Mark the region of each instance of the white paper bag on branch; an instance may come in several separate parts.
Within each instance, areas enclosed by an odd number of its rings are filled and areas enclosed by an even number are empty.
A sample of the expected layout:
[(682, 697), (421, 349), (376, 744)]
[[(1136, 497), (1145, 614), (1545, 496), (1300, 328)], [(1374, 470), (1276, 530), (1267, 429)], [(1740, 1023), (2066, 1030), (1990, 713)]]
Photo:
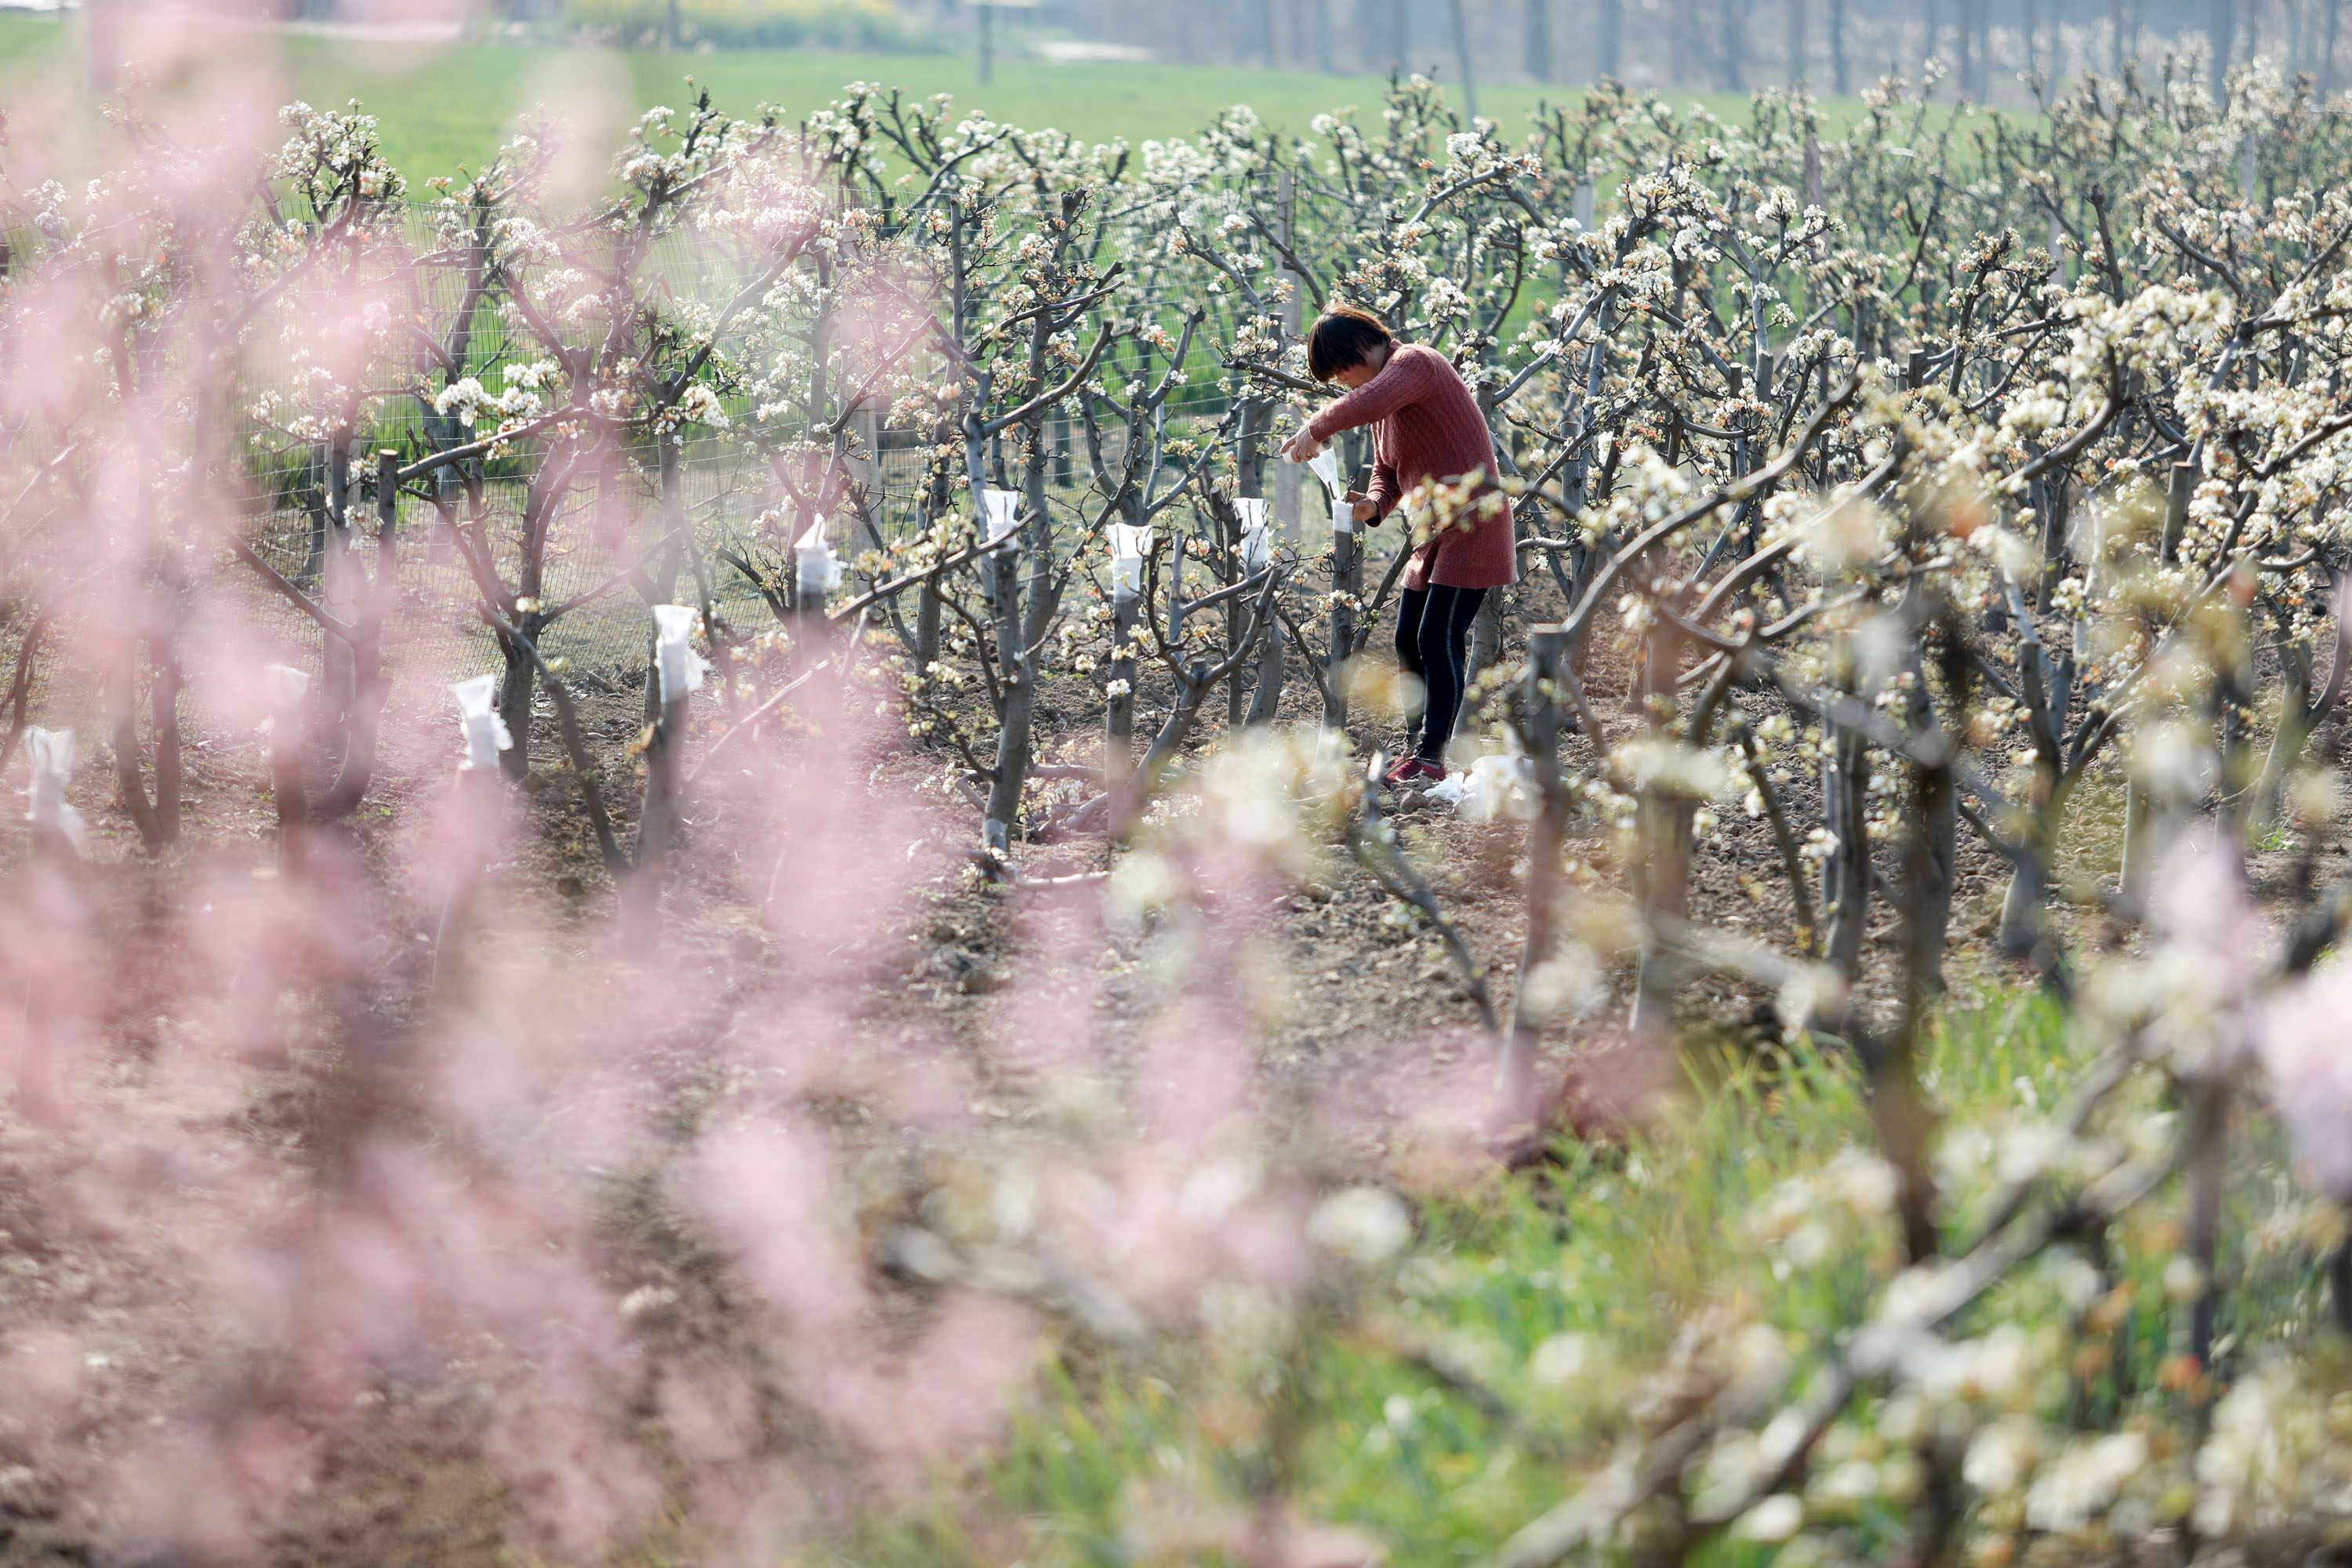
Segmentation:
[(1237, 498), (1235, 504), (1238, 517), (1242, 526), (1242, 563), (1244, 574), (1253, 576), (1265, 570), (1271, 564), (1271, 547), (1267, 533), (1267, 501), (1262, 498)]
[(656, 660), (664, 704), (699, 688), (709, 665), (689, 645), (692, 628), (698, 614), (693, 606), (667, 605), (652, 606), (656, 624)]
[(26, 729), (25, 739), (30, 777), (26, 819), (37, 826), (63, 834), (79, 854), (84, 845), (85, 828), (82, 817), (64, 798), (72, 770), (75, 748), (73, 730), (52, 730), (35, 726)]
[(838, 586), (843, 579), (843, 568), (832, 551), (825, 534), (825, 523), (821, 520), (810, 528), (796, 542), (794, 548), (798, 591), (804, 600), (812, 595), (819, 599)]
[(307, 671), (284, 664), (274, 664), (265, 668), (273, 714), (263, 721), (259, 728), (270, 739), (262, 751), (265, 760), (272, 757), (280, 717), (291, 717), (305, 697), (311, 678)]
[(1356, 529), (1354, 511), (1355, 503), (1342, 497), (1335, 496), (1331, 502), (1331, 522), (1334, 534), (1352, 534)]
[(1327, 447), (1308, 461), (1307, 466), (1322, 484), (1329, 497), (1336, 500), (1342, 494), (1339, 468), (1339, 458), (1336, 450)]
[(496, 675), (483, 675), (453, 684), (449, 688), (458, 704), (460, 731), (466, 744), (466, 756), (460, 766), (464, 772), (496, 768), (499, 753), (513, 747), (511, 732), (494, 707), (499, 679)]
[(1131, 525), (1114, 523), (1109, 526), (1116, 597), (1130, 598), (1139, 595), (1143, 564), (1150, 552), (1152, 531), (1148, 525)]
[(1021, 493), (1016, 490), (990, 488), (983, 491), (983, 500), (987, 511), (985, 542), (992, 546), (1015, 532), (1019, 526), (1018, 514), (1022, 500)]

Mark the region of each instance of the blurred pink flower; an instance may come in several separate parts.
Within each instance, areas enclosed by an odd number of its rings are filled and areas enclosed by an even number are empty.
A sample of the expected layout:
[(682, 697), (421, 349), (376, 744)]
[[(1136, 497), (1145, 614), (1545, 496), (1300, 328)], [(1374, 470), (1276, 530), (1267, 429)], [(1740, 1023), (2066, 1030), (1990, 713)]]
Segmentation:
[(2287, 1132), (2302, 1174), (2313, 1185), (2340, 1200), (2352, 1200), (2352, 968), (2338, 961), (2267, 1000), (2256, 1035), (2259, 1058), (2269, 1078), (2274, 1108)]

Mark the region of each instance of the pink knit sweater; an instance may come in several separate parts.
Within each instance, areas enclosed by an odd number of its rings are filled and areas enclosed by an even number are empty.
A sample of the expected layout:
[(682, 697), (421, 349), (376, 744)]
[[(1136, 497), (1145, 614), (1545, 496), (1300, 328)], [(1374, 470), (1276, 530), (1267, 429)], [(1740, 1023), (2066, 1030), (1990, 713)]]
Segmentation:
[(1398, 344), (1374, 379), (1326, 406), (1307, 423), (1307, 432), (1320, 443), (1347, 429), (1372, 425), (1375, 461), (1370, 497), (1381, 517), (1387, 517), (1425, 479), (1445, 483), (1481, 475), (1480, 502), (1457, 519), (1453, 528), (1422, 544), (1406, 568), (1403, 585), (1490, 588), (1511, 584), (1517, 577), (1514, 530), (1507, 500), (1491, 483), (1499, 473), (1488, 428), (1469, 389), (1444, 355), (1422, 345)]

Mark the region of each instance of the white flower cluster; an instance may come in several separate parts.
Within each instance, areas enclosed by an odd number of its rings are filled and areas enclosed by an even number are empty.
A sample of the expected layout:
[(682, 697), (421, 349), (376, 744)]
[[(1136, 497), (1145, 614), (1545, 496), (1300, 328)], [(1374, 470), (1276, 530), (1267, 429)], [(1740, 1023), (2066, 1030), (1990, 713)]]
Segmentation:
[(534, 416), (544, 407), (538, 395), (526, 387), (510, 385), (505, 392), (495, 395), (488, 393), (478, 377), (466, 376), (444, 387), (433, 398), (434, 410), (444, 417), (454, 417), (469, 430), (478, 426), (488, 414), (499, 422), (518, 421)]

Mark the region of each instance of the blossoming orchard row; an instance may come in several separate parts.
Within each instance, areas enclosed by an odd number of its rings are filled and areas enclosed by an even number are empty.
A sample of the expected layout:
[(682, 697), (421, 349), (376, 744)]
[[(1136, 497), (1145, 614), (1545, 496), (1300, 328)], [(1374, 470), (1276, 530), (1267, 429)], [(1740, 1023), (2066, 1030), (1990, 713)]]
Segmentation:
[[(503, 671), (462, 697), (469, 767), (527, 774), (549, 720), (630, 922), (650, 926), (702, 756), (790, 744), (787, 720), (887, 706), (979, 808), (978, 863), (1007, 880), (1046, 831), (1133, 838), (1182, 780), (1220, 688), (1233, 731), (1276, 723), (1286, 685), (1319, 710), (1321, 738), (1274, 787), (1327, 803), (1329, 831), (1451, 943), (1494, 1035), (1505, 1120), (1536, 1118), (1541, 1053), (1605, 891), (1580, 860), (1627, 867), (1632, 1031), (1663, 1042), (1695, 979), (1718, 973), (1778, 993), (1781, 1022), (1843, 1041), (1866, 1072), (1907, 1256), (1864, 1336), (1813, 1347), (1810, 1384), (1724, 1384), (1604, 1486), (1528, 1526), (1505, 1560), (1549, 1563), (1688, 1487), (1727, 1433), (1762, 1428), (1774, 1458), (1683, 1523), (1777, 1529), (1811, 1443), (1862, 1387), (1919, 1379), (1944, 1329), (2054, 1239), (2108, 1224), (2183, 1172), (2193, 1191), (2181, 1354), (2200, 1377), (2219, 1363), (2214, 1182), (2242, 1070), (2257, 1057), (2279, 1079), (2309, 1173), (2352, 1198), (2347, 1079), (2311, 1038), (2255, 1030), (2254, 998), (2305, 985), (2352, 904), (2318, 875), (2335, 826), (2332, 773), (2310, 751), (2344, 696), (2352, 150), (2338, 113), (2250, 70), (2217, 105), (2188, 71), (2089, 84), (2038, 119), (1945, 113), (1887, 87), (1839, 134), (1802, 99), (1762, 94), (1743, 123), (1604, 89), (1517, 138), (1455, 116), (1423, 80), (1287, 140), (1235, 109), (1193, 140), (1097, 147), (861, 86), (807, 119), (654, 110), (614, 163), (613, 193), (577, 213), (552, 209), (553, 132), (519, 137), (477, 175), (440, 185), (429, 246), (404, 233), (404, 191), (363, 115), (295, 108), (274, 161), (226, 173), (132, 118), (148, 155), (87, 190), (11, 193), (31, 242), (6, 293), (9, 447), (4, 566), (16, 673), (1, 759), (35, 728), (27, 671), (47, 639), (106, 694), (122, 803), (151, 843), (175, 832), (180, 627), (225, 555), (323, 634), (319, 667), (275, 688), (278, 720), (325, 730), (332, 782), (278, 770), (287, 833), (370, 799), (406, 504), (462, 562)], [(1275, 446), (1318, 401), (1299, 335), (1315, 309), (1344, 300), (1452, 357), (1492, 425), (1526, 570), (1475, 631), (1483, 740), (1466, 805), (1528, 822), (1524, 983), (1504, 1010), (1364, 778), (1348, 723), (1406, 548), (1319, 524), (1346, 479), (1280, 465)], [(1965, 834), (2005, 868), (1994, 946), (2074, 1004), (2109, 1051), (2060, 1138), (1957, 1254), (1943, 1228), (1918, 1042), (1942, 992)], [(636, 843), (624, 846), (549, 629), (606, 595), (639, 596), (654, 647)], [(317, 447), (324, 559), (300, 581), (271, 564), (242, 530), (270, 462)], [(1769, 826), (1757, 898), (1790, 913), (1770, 942), (1702, 921), (1691, 873), (1747, 817)], [(2146, 1151), (2086, 1140), (2108, 1095), (2151, 1074), (2183, 1107), (2176, 1138)], [(1040, 759), (1039, 691), (1057, 676), (1100, 683), (1100, 759)], [(2120, 876), (2059, 886), (2085, 794), (2121, 777)], [(2292, 849), (2296, 893), (2275, 943), (2247, 940), (2245, 858), (2263, 842)], [(726, 442), (753, 479), (692, 501), (678, 454), (689, 437)], [(919, 455), (910, 527), (885, 526), (884, 450)], [(551, 564), (589, 543), (611, 552), (610, 576), (560, 597)], [(1893, 916), (1897, 974), (1874, 996), (1864, 966), (1874, 917)], [(1414, 540), (1454, 526), (1465, 487), (1412, 498)], [(2129, 1479), (2105, 1449), (2080, 1466), (2103, 1509)], [(728, 264), (687, 277), (661, 247), (682, 233)], [(643, 500), (617, 521), (566, 500), (609, 486)], [(416, 280), (456, 265), (463, 288), (436, 303)]]

